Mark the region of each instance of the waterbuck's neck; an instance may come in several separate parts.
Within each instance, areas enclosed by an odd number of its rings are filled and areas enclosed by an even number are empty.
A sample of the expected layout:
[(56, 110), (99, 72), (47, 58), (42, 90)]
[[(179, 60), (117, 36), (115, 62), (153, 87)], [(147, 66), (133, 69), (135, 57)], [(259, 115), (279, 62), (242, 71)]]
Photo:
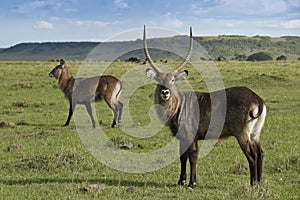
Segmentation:
[(162, 121), (166, 122), (170, 120), (176, 116), (179, 111), (180, 107), (181, 99), (180, 93), (178, 92), (176, 88), (172, 92), (169, 99), (165, 100), (162, 99), (160, 94), (161, 92), (162, 86), (158, 84), (156, 88), (155, 97), (155, 103), (159, 105), (156, 107), (157, 111), (158, 114)]
[(71, 70), (66, 66), (65, 66), (61, 73), (61, 75), (60, 75), (58, 83), (60, 87), (63, 91), (69, 86), (70, 82), (74, 79), (72, 75)]

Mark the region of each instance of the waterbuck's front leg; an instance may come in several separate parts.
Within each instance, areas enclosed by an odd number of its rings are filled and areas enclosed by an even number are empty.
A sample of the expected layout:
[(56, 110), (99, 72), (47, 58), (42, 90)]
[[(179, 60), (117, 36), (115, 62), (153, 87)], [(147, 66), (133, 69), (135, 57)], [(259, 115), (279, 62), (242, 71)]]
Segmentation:
[(178, 186), (179, 184), (180, 186), (185, 184), (186, 180), (186, 167), (188, 154), (185, 146), (185, 142), (181, 141), (180, 142), (180, 154), (181, 170), (180, 177), (178, 182)]
[(67, 120), (64, 125), (64, 126), (68, 126), (70, 122), (71, 118), (73, 114), (73, 112), (75, 109), (76, 104), (72, 103), (72, 99), (69, 104), (69, 112)]
[(93, 116), (92, 111), (91, 104), (89, 103), (85, 103), (85, 106), (89, 115), (92, 122), (93, 128), (96, 128), (96, 123)]
[(198, 154), (198, 145), (197, 141), (194, 141), (189, 148), (187, 152), (188, 152), (188, 156), (190, 164), (190, 181), (187, 188), (192, 189), (196, 186), (196, 166)]

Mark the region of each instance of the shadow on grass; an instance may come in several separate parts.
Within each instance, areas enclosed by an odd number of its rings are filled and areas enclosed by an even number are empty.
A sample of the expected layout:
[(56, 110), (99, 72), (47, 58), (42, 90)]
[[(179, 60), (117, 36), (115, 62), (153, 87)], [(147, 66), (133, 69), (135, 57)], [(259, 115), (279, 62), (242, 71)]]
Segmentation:
[(62, 184), (74, 183), (78, 184), (82, 183), (83, 184), (104, 184), (110, 186), (125, 186), (130, 187), (128, 186), (142, 187), (146, 186), (161, 187), (178, 187), (176, 183), (172, 184), (160, 183), (159, 181), (155, 182), (151, 181), (144, 181), (146, 182), (127, 180), (107, 179), (108, 178), (102, 179), (76, 179), (60, 178), (62, 179), (57, 178), (53, 179), (49, 178), (35, 178), (33, 179), (13, 180), (0, 180), (0, 184), (7, 185), (20, 185), (41, 184), (47, 184), (51, 183)]

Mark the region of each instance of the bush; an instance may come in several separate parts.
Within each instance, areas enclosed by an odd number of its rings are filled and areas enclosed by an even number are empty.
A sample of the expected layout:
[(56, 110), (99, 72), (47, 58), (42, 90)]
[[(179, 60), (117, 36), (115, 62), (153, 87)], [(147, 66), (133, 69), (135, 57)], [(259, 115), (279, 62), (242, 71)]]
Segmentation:
[(249, 56), (247, 60), (248, 61), (264, 61), (273, 60), (273, 59), (269, 54), (262, 52), (257, 52), (259, 53), (255, 53)]
[(278, 61), (285, 60), (287, 60), (287, 57), (283, 55), (279, 56), (275, 59)]
[(218, 56), (216, 59), (216, 61), (226, 61), (226, 58), (223, 56)]

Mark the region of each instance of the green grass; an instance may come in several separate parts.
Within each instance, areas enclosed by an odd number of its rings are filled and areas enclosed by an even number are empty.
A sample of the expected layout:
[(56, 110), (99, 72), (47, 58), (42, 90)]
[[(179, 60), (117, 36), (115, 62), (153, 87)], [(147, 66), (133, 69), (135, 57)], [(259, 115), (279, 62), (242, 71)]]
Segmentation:
[[(104, 165), (92, 156), (83, 144), (77, 132), (73, 120), (69, 127), (62, 127), (67, 117), (69, 105), (57, 85), (57, 81), (48, 77), (49, 72), (56, 64), (45, 62), (0, 62), (0, 121), (12, 121), (17, 125), (13, 128), (0, 127), (0, 199), (165, 199), (169, 198), (182, 199), (299, 199), (300, 183), (300, 142), (299, 135), (300, 127), (299, 123), (300, 99), (300, 62), (220, 62), (217, 66), (223, 78), (225, 86), (245, 85), (257, 92), (266, 102), (268, 109), (267, 119), (261, 135), (262, 144), (265, 154), (262, 183), (254, 187), (250, 187), (249, 180), (249, 171), (246, 159), (234, 138), (230, 138), (216, 146), (205, 158), (198, 160), (197, 167), (198, 186), (192, 191), (176, 185), (179, 176), (180, 164), (179, 159), (170, 165), (154, 172), (139, 174), (121, 172), (110, 168)], [(169, 130), (165, 127), (155, 136), (143, 139), (131, 136), (118, 129), (106, 128), (111, 124), (112, 114), (103, 101), (96, 104), (98, 121), (101, 121), (101, 127), (113, 144), (132, 143), (134, 148), (125, 151), (140, 153), (155, 151), (169, 142), (172, 138)], [(153, 102), (154, 84), (141, 85), (132, 95), (126, 94), (128, 83), (124, 82), (124, 89), (121, 100), (129, 102), (129, 110), (134, 122), (124, 122), (124, 127), (141, 128), (146, 127), (151, 120), (148, 114), (149, 108)], [(124, 73), (136, 68), (144, 71), (147, 66), (121, 62), (112, 64), (105, 73), (121, 77)], [(207, 91), (205, 82), (200, 80), (196, 70), (189, 66), (190, 71), (188, 80), (195, 89)], [(84, 191), (84, 187), (94, 184), (100, 185), (103, 189), (99, 190)], [(81, 64), (74, 62), (69, 64), (75, 76)], [(8, 151), (13, 145), (19, 145), (19, 148)], [(167, 63), (171, 66), (175, 66), (179, 63)], [(147, 80), (146, 77), (139, 77), (141, 81)], [(133, 74), (132, 79), (138, 76)]]

